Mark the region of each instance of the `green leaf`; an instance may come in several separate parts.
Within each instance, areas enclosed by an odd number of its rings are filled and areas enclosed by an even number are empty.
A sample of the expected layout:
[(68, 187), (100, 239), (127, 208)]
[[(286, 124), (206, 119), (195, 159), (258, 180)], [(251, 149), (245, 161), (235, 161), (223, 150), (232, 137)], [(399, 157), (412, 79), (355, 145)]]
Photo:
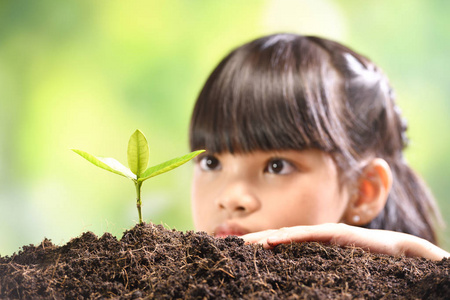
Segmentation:
[(170, 160), (162, 163), (155, 166), (149, 167), (146, 171), (141, 174), (140, 178), (138, 178), (138, 181), (143, 181), (150, 178), (161, 174), (167, 172), (176, 168), (187, 162), (199, 154), (205, 151), (206, 150), (199, 150), (190, 153), (186, 155), (176, 158)]
[(132, 171), (113, 158), (107, 158), (97, 157), (90, 154), (81, 150), (73, 149), (72, 150), (93, 164), (101, 168), (116, 174), (129, 178), (133, 180), (137, 180), (137, 176), (131, 172)]
[(149, 156), (149, 150), (148, 143), (144, 135), (140, 130), (136, 130), (130, 138), (128, 145), (128, 149), (127, 153), (128, 157), (128, 165), (130, 169), (133, 173), (137, 175), (137, 178), (141, 177), (141, 175), (148, 166)]

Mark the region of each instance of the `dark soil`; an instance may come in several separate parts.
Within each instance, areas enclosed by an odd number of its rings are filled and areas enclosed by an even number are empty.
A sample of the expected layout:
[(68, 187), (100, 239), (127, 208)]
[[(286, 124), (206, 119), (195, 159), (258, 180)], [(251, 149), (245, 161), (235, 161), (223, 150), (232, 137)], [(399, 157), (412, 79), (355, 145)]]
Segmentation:
[(0, 299), (101, 299), (106, 298), (129, 299), (234, 299), (238, 298), (249, 299), (349, 299), (358, 298), (371, 299), (375, 298), (396, 299), (448, 299), (450, 295), (450, 259), (435, 262), (427, 260), (371, 254), (357, 248), (344, 248), (316, 243), (299, 243), (278, 246), (273, 250), (266, 250), (258, 245), (245, 245), (242, 239), (236, 237), (214, 238), (204, 233), (171, 231), (151, 224), (143, 224), (125, 232), (120, 241), (107, 232), (99, 238), (89, 231), (62, 246), (56, 246), (46, 239), (38, 246), (24, 246), (22, 251), (9, 257), (0, 257)]

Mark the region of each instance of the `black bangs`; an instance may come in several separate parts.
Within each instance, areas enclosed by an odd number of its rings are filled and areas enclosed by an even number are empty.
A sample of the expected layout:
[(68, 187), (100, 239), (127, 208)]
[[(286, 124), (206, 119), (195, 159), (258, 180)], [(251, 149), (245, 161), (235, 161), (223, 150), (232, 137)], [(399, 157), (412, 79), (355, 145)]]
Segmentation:
[(341, 120), (334, 116), (339, 115), (336, 111), (338, 101), (333, 101), (332, 96), (339, 95), (340, 84), (339, 75), (334, 69), (330, 69), (329, 54), (306, 37), (286, 34), (266, 37), (247, 44), (230, 53), (211, 74), (199, 96), (192, 116), (190, 134), (191, 149), (205, 149), (211, 153), (231, 152), (250, 152), (258, 150), (300, 150), (308, 148), (315, 148), (329, 152), (338, 151), (341, 142), (335, 138), (341, 136)]

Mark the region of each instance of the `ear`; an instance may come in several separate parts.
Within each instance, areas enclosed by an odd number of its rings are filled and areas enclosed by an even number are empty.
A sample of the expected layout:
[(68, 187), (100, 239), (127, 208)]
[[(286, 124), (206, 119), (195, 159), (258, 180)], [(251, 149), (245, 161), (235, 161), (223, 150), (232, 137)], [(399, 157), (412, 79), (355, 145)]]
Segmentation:
[(350, 199), (349, 204), (343, 218), (344, 222), (350, 225), (365, 225), (374, 219), (381, 211), (385, 206), (392, 184), (392, 172), (387, 162), (383, 159), (379, 158), (375, 158), (367, 164), (358, 180), (357, 189), (354, 197)]

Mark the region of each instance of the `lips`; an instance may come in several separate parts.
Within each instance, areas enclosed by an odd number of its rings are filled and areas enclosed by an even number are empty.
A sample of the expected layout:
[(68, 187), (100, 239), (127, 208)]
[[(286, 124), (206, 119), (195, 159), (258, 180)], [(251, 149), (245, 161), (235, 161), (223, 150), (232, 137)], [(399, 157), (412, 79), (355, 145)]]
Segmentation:
[(249, 230), (237, 224), (227, 223), (218, 226), (214, 231), (214, 236), (217, 237), (237, 236), (241, 236), (250, 232)]

